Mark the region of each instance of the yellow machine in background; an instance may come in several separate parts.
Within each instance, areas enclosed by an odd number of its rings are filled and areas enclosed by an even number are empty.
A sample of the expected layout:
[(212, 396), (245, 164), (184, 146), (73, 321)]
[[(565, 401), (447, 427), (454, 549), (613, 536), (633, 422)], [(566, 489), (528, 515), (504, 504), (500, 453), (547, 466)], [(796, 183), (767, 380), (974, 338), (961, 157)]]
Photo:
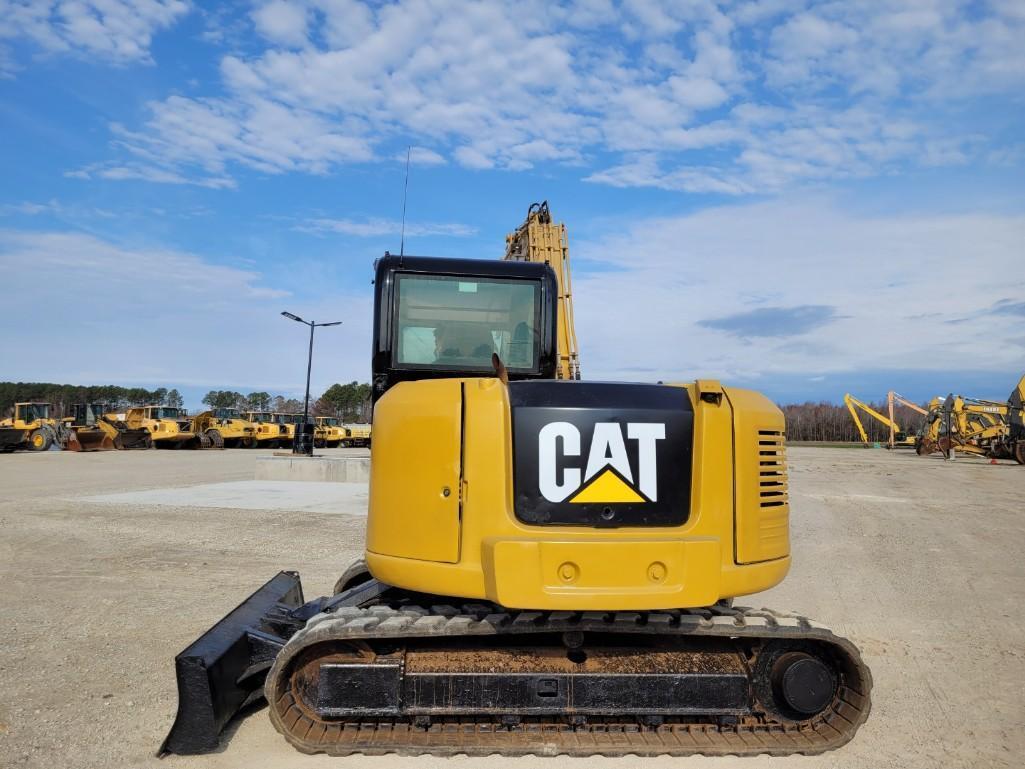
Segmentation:
[(256, 426), (244, 418), (238, 409), (220, 407), (204, 413), (203, 429), (206, 434), (217, 433), (224, 448), (253, 448), (256, 444)]
[[(850, 413), (862, 441), (867, 448), (870, 444), (867, 433), (856, 409), (859, 409), (888, 428), (889, 434), (888, 447), (893, 448), (898, 445), (911, 447), (915, 445), (916, 439), (914, 434), (906, 434), (892, 416), (893, 412), (893, 398), (896, 394), (890, 391), (888, 398), (890, 417), (885, 416), (874, 409), (867, 404), (848, 393), (844, 394), (844, 403)], [(902, 399), (902, 402), (907, 403), (924, 414), (925, 410)]]
[(174, 407), (151, 404), (133, 409), (126, 413), (125, 421), (129, 426), (145, 428), (149, 433), (154, 447), (164, 449), (193, 449), (206, 448), (211, 445), (210, 440), (200, 432), (194, 431), (184, 410)]
[(296, 426), (296, 422), (294, 421), (295, 415), (288, 413), (275, 412), (273, 415), (274, 422), (280, 426), (282, 438), (280, 444), (283, 447), (291, 447), (294, 442)]
[(371, 447), (372, 425), (354, 423), (344, 425), (346, 435), (341, 445), (348, 447)]
[(39, 402), (22, 402), (14, 404), (12, 416), (0, 421), (0, 452), (19, 450), (44, 451), (55, 445), (61, 447), (66, 442), (68, 431), (63, 424), (52, 416), (53, 408), (51, 404)]
[(559, 363), (557, 378), (580, 380), (579, 353), (575, 329), (567, 232), (564, 224), (553, 222), (547, 201), (530, 205), (526, 219), (517, 229), (506, 237), (505, 259), (549, 265), (558, 277), (558, 326), (557, 330)]
[(245, 413), (245, 418), (254, 426), (254, 437), (257, 447), (264, 448), (277, 448), (285, 444), (288, 440), (287, 433), (280, 424), (276, 422), (273, 412), (250, 411)]
[(926, 424), (917, 446), (918, 453), (924, 455), (938, 451), (948, 455), (953, 451), (993, 458), (1014, 458), (1019, 464), (1025, 464), (1025, 380), (1023, 375), (1005, 402), (990, 401), (952, 394), (942, 401), (938, 398), (930, 402)]
[(63, 448), (73, 451), (93, 451), (139, 449), (148, 449), (153, 446), (152, 435), (142, 424), (142, 409), (131, 409), (123, 415), (116, 413), (106, 404), (73, 404), (70, 408), (72, 414), (62, 420), (68, 429), (68, 435)]
[(340, 424), (340, 420), (336, 417), (331, 417), (319, 416), (315, 418), (316, 422), (316, 427), (314, 437), (315, 447), (320, 448), (334, 448), (342, 445), (347, 436), (346, 429)]

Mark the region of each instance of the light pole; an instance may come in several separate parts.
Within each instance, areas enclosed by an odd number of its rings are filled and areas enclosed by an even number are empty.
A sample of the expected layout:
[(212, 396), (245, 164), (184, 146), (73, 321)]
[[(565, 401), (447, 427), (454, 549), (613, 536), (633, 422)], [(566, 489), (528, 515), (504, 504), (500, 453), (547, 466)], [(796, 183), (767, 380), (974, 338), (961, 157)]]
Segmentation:
[(309, 326), (310, 330), (308, 361), (303, 420), (301, 427), (304, 438), (300, 441), (300, 431), (297, 432), (293, 442), (293, 454), (304, 453), (312, 455), (314, 442), (311, 435), (309, 442), (305, 441), (306, 426), (308, 422), (310, 382), (312, 363), (313, 341), (315, 327), (339, 326), (342, 322), (317, 323), (305, 320), (289, 312), (281, 312), (285, 317)]

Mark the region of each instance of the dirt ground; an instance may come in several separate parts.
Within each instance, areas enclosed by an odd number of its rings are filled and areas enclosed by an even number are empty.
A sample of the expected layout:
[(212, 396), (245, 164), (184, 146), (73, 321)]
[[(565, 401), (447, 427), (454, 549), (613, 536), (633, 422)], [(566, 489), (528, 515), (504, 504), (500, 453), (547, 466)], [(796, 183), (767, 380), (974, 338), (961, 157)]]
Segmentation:
[(763, 767), (1021, 767), (1025, 743), (1025, 467), (961, 458), (952, 463), (898, 451), (793, 447), (790, 451), (794, 566), (784, 585), (738, 603), (804, 612), (859, 644), (875, 678), (872, 715), (850, 746), (815, 758), (617, 759), (362, 757), (339, 759), (298, 755), (277, 736), (261, 708), (232, 726), (219, 753), (195, 757), (153, 757), (176, 712), (173, 656), (280, 568), (299, 569), (308, 597), (329, 592), (337, 573), (362, 550), (365, 518), (316, 512), (132, 505), (76, 501), (81, 496), (252, 479), (258, 451), (59, 453), (0, 456), (0, 767), (162, 767), (166, 769), (219, 769), (223, 767), (321, 768), (341, 764), (365, 769), (487, 766), (517, 769), (553, 767)]

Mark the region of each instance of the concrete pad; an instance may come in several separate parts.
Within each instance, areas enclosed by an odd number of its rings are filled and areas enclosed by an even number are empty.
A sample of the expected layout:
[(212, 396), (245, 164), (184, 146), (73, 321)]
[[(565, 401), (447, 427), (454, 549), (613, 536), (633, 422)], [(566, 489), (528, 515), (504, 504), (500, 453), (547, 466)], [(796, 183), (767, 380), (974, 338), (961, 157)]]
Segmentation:
[(368, 489), (366, 484), (356, 483), (275, 481), (256, 480), (206, 484), (184, 487), (144, 490), (77, 498), (90, 502), (147, 506), (158, 506), (294, 511), (363, 516), (367, 515)]
[(255, 474), (256, 480), (285, 481), (310, 481), (344, 483), (369, 483), (370, 460), (368, 456), (345, 457), (319, 456), (307, 457), (290, 455), (262, 457), (257, 460)]

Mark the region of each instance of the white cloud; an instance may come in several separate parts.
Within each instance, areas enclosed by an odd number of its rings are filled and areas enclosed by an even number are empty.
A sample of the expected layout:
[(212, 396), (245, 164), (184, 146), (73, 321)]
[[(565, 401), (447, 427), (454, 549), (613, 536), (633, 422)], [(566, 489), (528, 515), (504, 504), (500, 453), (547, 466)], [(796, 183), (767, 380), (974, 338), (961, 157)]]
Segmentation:
[[(618, 185), (637, 184), (689, 191), (767, 192), (803, 182), (893, 173), (914, 165), (961, 164), (994, 152), (1002, 141), (969, 129), (972, 100), (981, 95), (1016, 96), (1025, 84), (1025, 17), (1002, 5), (974, 7), (955, 0), (914, 0), (902, 5), (868, 3), (805, 4), (778, 0), (734, 4), (709, 0), (628, 0), (617, 9), (609, 2), (410, 0), (379, 4), (352, 0), (270, 0), (255, 7), (251, 18), (265, 44), (238, 46), (220, 62), (224, 92), (200, 99), (176, 95), (148, 104), (148, 117), (140, 127), (113, 129), (126, 152), (150, 158), (150, 167), (165, 167), (173, 179), (199, 172), (223, 177), (239, 165), (267, 173), (328, 173), (342, 165), (391, 159), (405, 143), (421, 142), (420, 163), (436, 163), (446, 157), (467, 168), (521, 170), (549, 162), (581, 166), (603, 159), (589, 179)], [(651, 174), (639, 173), (634, 156), (652, 155)], [(694, 150), (708, 150), (695, 168)]]
[[(324, 218), (309, 218), (294, 228), (300, 231), (315, 233), (332, 233), (363, 237), (375, 237), (387, 235), (399, 235), (403, 229), (400, 221), (378, 218), (369, 218), (364, 220)], [(437, 223), (407, 222), (405, 226), (405, 236), (425, 236), (468, 237), (476, 234), (477, 229), (467, 225), (455, 223)]]
[(116, 63), (150, 62), (150, 44), (154, 33), (171, 26), (188, 12), (189, 4), (183, 0), (0, 0), (0, 38), (31, 42), (47, 53), (71, 53), (98, 57)]
[[(726, 206), (683, 216), (624, 221), (622, 233), (592, 241), (571, 236), (571, 252), (578, 265), (574, 274), (575, 311), (584, 372), (588, 379), (628, 378), (645, 368), (644, 379), (686, 380), (700, 375), (729, 379), (882, 369), (934, 371), (969, 360), (981, 371), (1020, 370), (1025, 344), (1006, 341), (1020, 336), (1021, 316), (1005, 309), (1025, 296), (1025, 278), (1018, 271), (1025, 234), (1024, 215), (947, 214), (863, 215), (847, 213), (842, 205), (828, 200), (788, 199), (766, 203)], [(761, 333), (744, 331), (754, 321), (768, 324)], [(966, 254), (971, 254), (972, 269), (961, 270)], [(594, 263), (605, 264), (599, 272), (585, 268)], [(951, 292), (951, 279), (956, 274), (957, 291)]]
[(273, 0), (262, 5), (253, 12), (253, 17), (256, 28), (269, 41), (291, 47), (301, 47), (307, 44), (307, 25), (308, 21), (306, 8), (300, 4), (283, 0)]
[[(409, 160), (412, 165), (430, 166), (443, 165), (447, 163), (445, 157), (437, 152), (427, 148), (414, 146), (410, 148), (409, 156)], [(407, 153), (404, 151), (395, 155), (395, 160), (405, 163), (407, 159)]]
[(337, 294), (328, 301), (311, 302), (266, 285), (259, 272), (215, 264), (191, 253), (156, 247), (124, 246), (81, 233), (0, 230), (0, 261), (9, 291), (7, 317), (29, 319), (6, 337), (17, 338), (19, 353), (4, 364), (4, 377), (15, 380), (93, 383), (116, 382), (174, 386), (253, 388), (276, 390), (301, 388), (306, 366), (306, 344), (299, 328), (281, 318), (279, 312), (288, 309), (304, 317), (345, 321), (345, 326), (317, 333), (313, 385), (318, 392), (336, 381), (366, 380), (368, 375), (372, 299), (366, 294)]

